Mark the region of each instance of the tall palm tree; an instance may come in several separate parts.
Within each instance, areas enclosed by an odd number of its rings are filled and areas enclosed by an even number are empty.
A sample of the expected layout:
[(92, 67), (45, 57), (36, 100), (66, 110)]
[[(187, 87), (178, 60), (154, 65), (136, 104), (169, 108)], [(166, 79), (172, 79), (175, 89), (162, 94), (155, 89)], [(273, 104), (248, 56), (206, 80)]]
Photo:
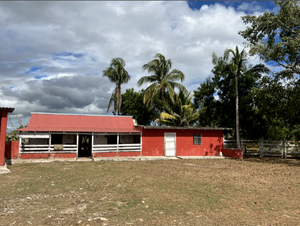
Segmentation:
[(236, 102), (235, 100), (236, 114), (236, 138), (237, 146), (240, 150), (240, 144), (239, 125), (239, 105), (238, 86), (238, 77), (242, 75), (243, 75), (242, 66), (247, 62), (245, 50), (243, 49), (240, 53), (238, 48), (236, 45), (236, 50), (229, 49), (227, 50), (230, 54), (231, 52), (233, 56), (231, 60), (233, 73), (235, 78), (235, 96)]
[[(263, 73), (269, 73), (270, 71), (265, 65), (261, 64), (256, 65), (253, 67), (248, 68), (246, 64), (247, 62), (246, 53), (244, 49), (240, 52), (239, 51), (238, 47), (236, 46), (235, 52), (233, 49), (229, 49), (225, 50), (224, 55), (223, 57), (217, 58), (216, 54), (214, 52), (213, 55), (213, 59), (212, 61), (214, 65), (216, 65), (215, 69), (217, 70), (214, 71), (219, 71), (226, 74), (228, 79), (234, 77), (235, 83), (235, 98), (236, 120), (236, 138), (237, 148), (241, 148), (240, 144), (239, 125), (239, 102), (238, 85), (238, 81), (239, 77), (247, 74), (250, 73), (258, 74)], [(228, 61), (230, 53), (231, 55), (232, 53), (232, 57), (230, 61)]]
[(179, 94), (175, 94), (174, 101), (169, 101), (169, 104), (166, 105), (166, 112), (161, 112), (160, 118), (155, 120), (157, 121), (155, 122), (160, 122), (160, 124), (175, 126), (183, 127), (184, 126), (188, 126), (199, 118), (199, 112), (195, 111), (191, 99), (192, 101), (193, 96), (194, 95), (189, 92), (187, 95), (181, 90), (180, 89)]
[(178, 80), (183, 81), (185, 77), (183, 73), (179, 69), (174, 69), (170, 71), (172, 67), (172, 62), (169, 58), (167, 61), (162, 54), (158, 53), (154, 56), (155, 59), (143, 65), (142, 69), (152, 75), (149, 76), (144, 76), (138, 80), (137, 84), (140, 88), (143, 84), (152, 83), (145, 91), (144, 98), (144, 103), (146, 103), (148, 107), (151, 107), (158, 94), (161, 101), (160, 106), (160, 112), (162, 112), (162, 105), (165, 100), (166, 91), (172, 99), (174, 95), (174, 88), (178, 88), (183, 90), (187, 92), (186, 88), (181, 84), (174, 81)]
[(107, 111), (108, 113), (112, 102), (114, 102), (115, 106), (114, 107), (115, 111), (115, 115), (119, 115), (120, 113), (121, 105), (122, 101), (121, 90), (121, 84), (127, 83), (130, 79), (130, 75), (128, 73), (125, 69), (125, 60), (119, 57), (117, 58), (113, 58), (110, 63), (110, 65), (107, 69), (103, 70), (103, 77), (108, 77), (108, 79), (112, 82), (116, 84), (116, 88), (113, 92), (108, 105)]

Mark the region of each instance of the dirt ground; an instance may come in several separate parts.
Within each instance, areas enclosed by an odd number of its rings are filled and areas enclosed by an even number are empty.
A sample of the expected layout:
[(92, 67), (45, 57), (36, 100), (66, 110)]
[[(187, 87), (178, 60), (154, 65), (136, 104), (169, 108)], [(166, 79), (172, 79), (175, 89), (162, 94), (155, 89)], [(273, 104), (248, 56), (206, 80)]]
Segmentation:
[(62, 162), (14, 165), (10, 166), (12, 173), (0, 175), (0, 225), (137, 225), (300, 225), (300, 160), (284, 159), (253, 159), (240, 160), (178, 160), (156, 161), (118, 162)]

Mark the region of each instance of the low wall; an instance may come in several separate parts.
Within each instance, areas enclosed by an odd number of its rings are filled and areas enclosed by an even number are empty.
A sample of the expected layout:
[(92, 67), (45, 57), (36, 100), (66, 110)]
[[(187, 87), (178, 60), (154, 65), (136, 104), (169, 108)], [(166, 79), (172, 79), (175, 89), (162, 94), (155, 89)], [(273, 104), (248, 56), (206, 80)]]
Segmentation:
[(243, 154), (242, 149), (234, 149), (224, 148), (223, 147), (222, 152), (225, 157), (230, 157), (234, 159), (243, 159)]
[(8, 159), (17, 159), (19, 154), (19, 141), (6, 141), (5, 148), (5, 158)]
[[(136, 157), (141, 155), (141, 152), (119, 152), (118, 155), (120, 157)], [(117, 153), (115, 152), (100, 153), (98, 152), (99, 153), (94, 153), (93, 156), (96, 157), (117, 157)]]

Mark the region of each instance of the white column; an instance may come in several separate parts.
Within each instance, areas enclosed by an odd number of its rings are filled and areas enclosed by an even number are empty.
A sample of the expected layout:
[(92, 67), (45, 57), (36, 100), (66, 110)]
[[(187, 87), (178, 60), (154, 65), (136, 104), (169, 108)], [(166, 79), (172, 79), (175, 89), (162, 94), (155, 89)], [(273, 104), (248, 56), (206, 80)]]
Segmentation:
[(119, 157), (119, 133), (117, 133), (117, 157)]
[(20, 136), (19, 141), (19, 149), (18, 158), (20, 158), (21, 152), (22, 143), (22, 139)]
[(90, 157), (94, 158), (93, 148), (94, 142), (94, 134), (92, 131), (92, 135), (91, 146), (91, 154), (92, 156)]
[(52, 142), (51, 138), (51, 134), (49, 132), (49, 141), (48, 150), (50, 153), (51, 149), (51, 142)]
[(77, 145), (76, 154), (76, 158), (78, 158), (78, 154), (79, 144), (79, 135), (77, 132), (76, 137), (76, 147)]
[(142, 133), (140, 133), (140, 155), (142, 158)]

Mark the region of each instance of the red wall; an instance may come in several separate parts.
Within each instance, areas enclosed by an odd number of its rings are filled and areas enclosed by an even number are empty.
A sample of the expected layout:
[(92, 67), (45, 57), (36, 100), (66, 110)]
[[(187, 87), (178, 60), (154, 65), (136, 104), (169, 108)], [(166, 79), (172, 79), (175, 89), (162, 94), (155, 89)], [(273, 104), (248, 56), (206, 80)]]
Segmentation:
[[(141, 127), (136, 127), (142, 131), (142, 156), (165, 156), (164, 145), (164, 132), (171, 132), (176, 133), (176, 156), (217, 156), (221, 150), (223, 146), (223, 130), (195, 130), (173, 129), (145, 129)], [(193, 145), (193, 133), (202, 133), (202, 145)]]
[(234, 159), (243, 159), (243, 154), (241, 149), (231, 149), (225, 148), (227, 149), (222, 149), (222, 152), (224, 156), (233, 158)]
[(119, 157), (136, 157), (141, 155), (141, 153), (139, 152), (119, 152)]
[(5, 158), (8, 159), (17, 159), (19, 154), (19, 141), (7, 141), (5, 147)]
[(49, 158), (49, 155), (51, 154), (47, 153), (34, 153), (32, 154), (21, 154), (20, 157), (22, 159), (42, 159)]
[(115, 152), (109, 152), (107, 153), (94, 153), (94, 157), (116, 157), (117, 155), (117, 153)]
[(76, 153), (54, 153), (50, 155), (51, 157), (56, 158), (76, 158)]
[(5, 151), (5, 145), (6, 135), (7, 121), (7, 117), (8, 111), (7, 110), (3, 110), (1, 111), (0, 112), (0, 166), (2, 166), (6, 163), (4, 161)]
[[(141, 155), (141, 153), (139, 152), (120, 152), (118, 153), (119, 157), (136, 157)], [(106, 153), (94, 153), (94, 157), (117, 157), (117, 153), (115, 152), (110, 152)]]

